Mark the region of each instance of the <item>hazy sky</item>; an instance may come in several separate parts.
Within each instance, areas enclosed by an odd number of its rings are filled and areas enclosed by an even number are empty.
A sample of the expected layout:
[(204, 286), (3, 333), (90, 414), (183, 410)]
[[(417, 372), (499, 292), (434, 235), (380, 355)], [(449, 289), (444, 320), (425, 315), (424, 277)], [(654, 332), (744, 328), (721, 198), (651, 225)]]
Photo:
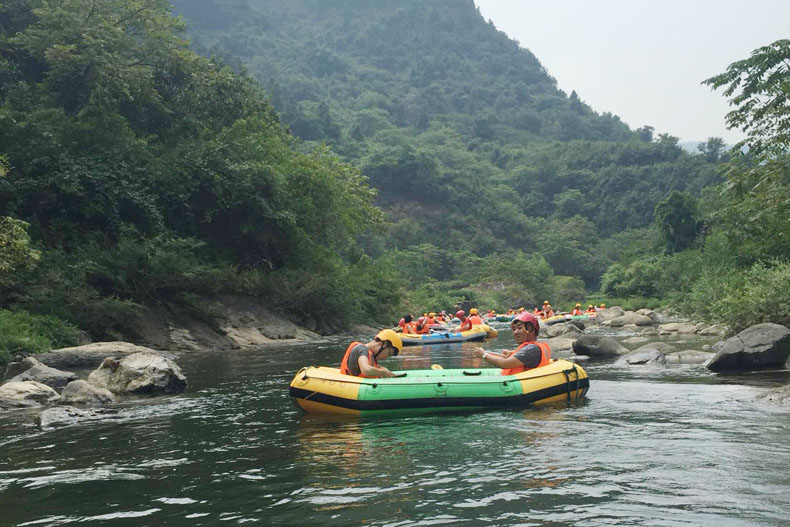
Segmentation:
[(679, 137), (681, 141), (701, 141), (717, 135), (732, 145), (744, 136), (740, 131), (726, 129), (724, 117), (730, 108), (721, 90), (713, 91), (699, 82), (726, 70), (730, 63), (748, 57), (753, 50), (780, 39), (790, 38), (790, 0), (480, 0), (474, 0), (484, 18), (533, 53), (566, 93), (576, 90), (580, 98), (599, 113), (608, 111), (617, 115), (633, 129), (646, 125), (654, 126), (657, 133), (667, 133)]

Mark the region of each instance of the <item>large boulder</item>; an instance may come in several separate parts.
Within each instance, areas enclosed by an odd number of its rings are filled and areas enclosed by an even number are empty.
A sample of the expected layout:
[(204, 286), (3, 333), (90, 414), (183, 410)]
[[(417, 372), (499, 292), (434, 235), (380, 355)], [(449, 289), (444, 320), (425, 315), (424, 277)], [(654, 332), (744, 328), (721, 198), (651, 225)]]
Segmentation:
[(614, 364), (616, 366), (641, 365), (665, 365), (666, 363), (665, 355), (660, 351), (654, 347), (647, 345), (635, 350), (618, 359)]
[(37, 355), (36, 358), (42, 363), (54, 368), (63, 369), (95, 369), (106, 357), (120, 358), (134, 354), (144, 352), (157, 354), (170, 359), (174, 358), (173, 353), (163, 352), (121, 341), (110, 341), (108, 342), (99, 342), (81, 346), (53, 350), (47, 353)]
[(71, 382), (66, 386), (61, 394), (60, 404), (69, 405), (95, 405), (110, 404), (116, 401), (115, 396), (108, 390), (104, 388), (99, 388), (84, 380), (77, 380)]
[(674, 322), (670, 323), (662, 324), (659, 327), (659, 334), (665, 335), (675, 333), (683, 333), (692, 334), (697, 332), (697, 328), (696, 325), (688, 322)]
[(628, 312), (621, 316), (611, 319), (610, 327), (621, 327), (632, 324), (638, 326), (650, 326), (653, 322), (648, 316), (637, 314), (632, 312)]
[(612, 320), (625, 314), (625, 311), (621, 307), (617, 306), (613, 306), (599, 311), (597, 317), (598, 324), (605, 325), (604, 322), (609, 322)]
[(155, 353), (144, 352), (135, 354), (119, 359), (107, 358), (98, 369), (94, 370), (89, 376), (88, 381), (96, 387), (103, 388), (117, 394), (147, 394), (180, 393), (187, 387), (187, 381), (181, 370), (174, 362)]
[(562, 355), (566, 352), (570, 353), (573, 348), (573, 344), (576, 340), (572, 338), (567, 338), (564, 336), (562, 337), (557, 337), (545, 340), (546, 343), (548, 344), (553, 355)]
[(763, 323), (748, 328), (727, 340), (706, 366), (712, 371), (739, 371), (772, 368), (783, 368), (790, 355), (790, 330), (784, 326), (771, 323)]
[(714, 354), (710, 352), (694, 350), (684, 350), (682, 351), (668, 353), (665, 355), (667, 364), (703, 364), (712, 358)]
[(19, 372), (12, 377), (6, 379), (13, 382), (35, 381), (59, 390), (64, 387), (71, 381), (77, 380), (78, 376), (71, 372), (66, 372), (44, 365), (36, 359), (32, 357), (26, 357), (20, 361), (11, 363), (6, 371), (6, 376)]
[(643, 315), (649, 317), (653, 323), (660, 323), (661, 319), (660, 315), (656, 311), (649, 309), (638, 309), (635, 313), (639, 315)]
[(556, 324), (544, 327), (546, 328), (541, 330), (540, 337), (551, 338), (562, 336), (568, 338), (578, 338), (583, 333), (577, 326), (569, 323), (565, 324)]
[(626, 354), (630, 351), (612, 337), (596, 335), (583, 335), (573, 343), (573, 350), (575, 354), (588, 356), (592, 358), (618, 357)]
[(39, 406), (48, 404), (52, 404), (58, 401), (59, 397), (58, 393), (50, 387), (44, 384), (33, 381), (14, 381), (0, 385), (0, 400), (4, 401), (2, 406), (6, 408), (18, 407)]

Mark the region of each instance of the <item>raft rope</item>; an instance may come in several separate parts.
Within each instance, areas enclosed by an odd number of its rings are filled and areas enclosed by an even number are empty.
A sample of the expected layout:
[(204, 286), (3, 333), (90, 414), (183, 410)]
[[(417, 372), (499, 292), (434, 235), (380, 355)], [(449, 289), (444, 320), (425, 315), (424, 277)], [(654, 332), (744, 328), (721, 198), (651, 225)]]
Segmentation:
[(580, 388), (580, 379), (577, 368), (575, 362), (572, 367), (566, 370), (562, 370), (562, 373), (566, 376), (567, 399), (568, 403), (571, 399), (571, 388), (570, 373), (573, 372), (576, 378), (576, 389), (573, 391), (577, 392)]

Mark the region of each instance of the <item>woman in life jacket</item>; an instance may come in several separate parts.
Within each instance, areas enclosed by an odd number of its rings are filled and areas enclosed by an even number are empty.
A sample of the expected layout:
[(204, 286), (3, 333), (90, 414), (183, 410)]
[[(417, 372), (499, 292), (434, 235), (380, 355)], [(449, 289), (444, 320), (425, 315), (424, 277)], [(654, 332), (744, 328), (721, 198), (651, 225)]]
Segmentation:
[(404, 324), (402, 328), (402, 334), (416, 334), (416, 325), (413, 321), (413, 318), (411, 314), (407, 314), (404, 318)]
[(536, 341), (539, 331), (539, 322), (535, 316), (527, 312), (521, 312), (511, 322), (511, 328), (515, 340), (518, 346), (516, 350), (499, 353), (487, 351), (480, 347), (474, 350), (476, 356), (480, 357), (490, 364), (497, 367), (502, 368), (502, 375), (512, 375), (527, 370), (547, 365), (551, 362), (550, 349), (546, 343)]
[(341, 362), (340, 370), (341, 374), (365, 377), (391, 377), (395, 375), (387, 368), (379, 365), (379, 361), (393, 356), (397, 356), (402, 349), (402, 341), (399, 335), (392, 329), (384, 329), (378, 333), (373, 340), (365, 344), (358, 342), (353, 342), (349, 345)]

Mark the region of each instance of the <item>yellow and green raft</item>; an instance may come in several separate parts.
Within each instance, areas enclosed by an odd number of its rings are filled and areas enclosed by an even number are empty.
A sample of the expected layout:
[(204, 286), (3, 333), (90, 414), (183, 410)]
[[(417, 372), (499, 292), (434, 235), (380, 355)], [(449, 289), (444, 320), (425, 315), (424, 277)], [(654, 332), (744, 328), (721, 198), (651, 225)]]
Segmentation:
[(589, 379), (581, 366), (566, 360), (556, 360), (548, 365), (525, 371), (515, 375), (503, 376), (500, 369), (490, 368), (411, 370), (395, 372), (397, 376), (392, 378), (365, 378), (339, 374), (339, 369), (326, 367), (307, 367), (299, 370), (290, 385), (290, 395), (298, 407), (309, 413), (364, 415), (398, 412), (434, 411), (506, 407), (523, 407), (534, 403), (559, 402), (583, 397), (589, 389)]

